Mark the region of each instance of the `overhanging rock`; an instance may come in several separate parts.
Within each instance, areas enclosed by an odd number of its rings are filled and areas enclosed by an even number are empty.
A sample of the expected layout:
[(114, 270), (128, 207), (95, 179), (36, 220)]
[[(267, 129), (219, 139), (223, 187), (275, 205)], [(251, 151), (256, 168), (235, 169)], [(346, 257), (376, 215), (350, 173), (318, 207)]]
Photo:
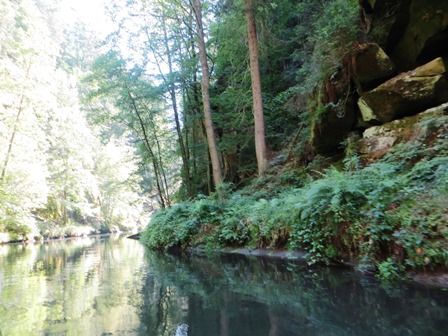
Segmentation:
[(374, 43), (370, 43), (361, 46), (359, 50), (353, 55), (353, 79), (357, 87), (359, 92), (370, 89), (390, 78), (396, 74), (396, 67), (380, 46)]
[(385, 123), (395, 119), (414, 114), (431, 107), (436, 106), (448, 101), (448, 81), (446, 75), (446, 66), (440, 57), (428, 63), (409, 72), (402, 73), (370, 91), (363, 94), (359, 100), (358, 105), (364, 121), (368, 123)]

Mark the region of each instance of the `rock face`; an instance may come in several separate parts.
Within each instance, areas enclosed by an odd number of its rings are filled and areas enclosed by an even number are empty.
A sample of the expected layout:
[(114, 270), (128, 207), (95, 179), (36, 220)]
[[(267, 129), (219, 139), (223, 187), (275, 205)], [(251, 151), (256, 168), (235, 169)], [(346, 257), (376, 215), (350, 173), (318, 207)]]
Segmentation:
[(419, 114), (390, 122), (380, 126), (374, 126), (369, 128), (364, 131), (360, 144), (360, 154), (368, 158), (377, 160), (386, 154), (395, 144), (405, 141), (413, 141), (420, 143), (430, 142), (442, 137), (446, 134), (448, 125), (448, 102), (437, 107), (429, 109)]
[[(326, 89), (315, 95), (316, 107), (313, 116), (318, 116), (311, 126), (312, 144), (316, 151), (321, 154), (333, 153), (341, 148), (340, 144), (349, 132), (376, 125), (381, 125), (402, 118), (414, 115), (429, 108), (448, 102), (448, 0), (360, 0), (360, 14), (359, 27), (364, 33), (350, 59), (341, 62), (342, 66), (337, 72), (343, 76), (333, 75), (326, 79), (327, 84), (322, 85)], [(366, 153), (386, 151), (400, 140), (394, 135), (385, 135), (373, 139), (365, 140), (363, 145)], [(357, 90), (352, 89), (354, 84)]]
[(446, 75), (446, 69), (442, 58), (438, 58), (412, 71), (403, 73), (387, 81), (373, 90), (362, 95), (358, 102), (358, 106), (365, 122), (371, 122), (384, 123), (404, 116), (411, 115), (428, 108), (442, 104), (448, 100), (448, 81)]
[(360, 2), (363, 9), (366, 14), (368, 13), (368, 36), (382, 47), (388, 55), (403, 35), (403, 32), (409, 20), (409, 8), (412, 0), (404, 0), (400, 1), (394, 0), (361, 0)]
[(434, 57), (434, 54), (444, 53), (448, 39), (448, 1), (440, 0), (413, 0), (410, 5), (408, 15), (408, 22), (401, 37), (395, 46), (390, 57), (404, 69), (409, 69), (423, 61), (428, 61), (428, 57)]
[(385, 155), (389, 150), (393, 146), (397, 139), (397, 137), (393, 136), (379, 136), (377, 137), (368, 137), (363, 139), (360, 148), (360, 153), (371, 158), (379, 159)]
[(358, 92), (361, 92), (367, 89), (371, 89), (385, 80), (386, 80), (396, 73), (396, 67), (380, 46), (374, 43), (369, 43), (360, 47), (360, 49), (354, 54), (352, 64), (353, 62), (353, 80), (358, 88)]
[(323, 82), (316, 95), (317, 105), (314, 113), (316, 116), (311, 126), (312, 144), (318, 153), (331, 153), (339, 148), (341, 142), (347, 134), (356, 125), (356, 115), (355, 110), (356, 102), (350, 94), (351, 90), (350, 79), (347, 72), (340, 71), (327, 80)]
[[(356, 116), (353, 109), (346, 108), (340, 109), (336, 104), (329, 104), (326, 108), (326, 112), (319, 121), (313, 124), (312, 131), (313, 147), (320, 153), (329, 153), (335, 150), (337, 150), (341, 142), (349, 131), (353, 128), (356, 122)], [(341, 115), (341, 111), (345, 113)]]
[(448, 35), (448, 1), (440, 0), (369, 0), (361, 2), (365, 13), (369, 13), (369, 23), (372, 27), (369, 31), (369, 37), (380, 45), (391, 58), (400, 71), (406, 71), (431, 60), (438, 56), (447, 55)]

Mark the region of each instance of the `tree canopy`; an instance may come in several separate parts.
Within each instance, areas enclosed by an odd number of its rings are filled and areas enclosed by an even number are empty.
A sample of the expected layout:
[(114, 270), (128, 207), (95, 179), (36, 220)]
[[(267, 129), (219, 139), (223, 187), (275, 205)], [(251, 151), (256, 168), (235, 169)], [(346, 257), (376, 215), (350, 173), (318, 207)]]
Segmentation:
[[(239, 187), (266, 171), (268, 164), (289, 143), (297, 128), (306, 130), (307, 114), (286, 103), (307, 85), (299, 87), (301, 76), (307, 71), (307, 77), (316, 76), (310, 56), (324, 47), (322, 40), (328, 35), (316, 35), (313, 31), (324, 31), (330, 28), (317, 20), (327, 8), (324, 1), (189, 1), (185, 0), (153, 1), (119, 0), (107, 5), (105, 13), (115, 27), (103, 41), (99, 40), (89, 26), (79, 20), (64, 20), (63, 2), (51, 0), (17, 0), (10, 4), (1, 1), (1, 73), (2, 78), (1, 195), (2, 208), (0, 230), (11, 234), (11, 238), (66, 235), (68, 231), (106, 231), (137, 226), (147, 221), (145, 210), (168, 208), (174, 203), (207, 195), (220, 188), (221, 183), (232, 183)], [(343, 5), (335, 0), (331, 6)], [(113, 147), (118, 155), (110, 155)]]

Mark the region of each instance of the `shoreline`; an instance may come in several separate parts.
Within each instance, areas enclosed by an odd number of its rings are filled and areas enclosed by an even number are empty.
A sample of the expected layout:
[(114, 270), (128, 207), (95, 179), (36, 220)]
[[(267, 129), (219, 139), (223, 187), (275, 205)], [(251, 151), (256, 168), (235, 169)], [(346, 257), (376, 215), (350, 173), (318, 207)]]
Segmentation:
[[(308, 259), (308, 253), (303, 251), (279, 250), (272, 250), (261, 248), (238, 248), (226, 247), (219, 249), (215, 249), (208, 251), (202, 248), (192, 248), (190, 247), (185, 249), (177, 247), (169, 249), (168, 252), (194, 254), (203, 256), (209, 253), (218, 254), (242, 255), (248, 257), (257, 257), (282, 260), (287, 261), (292, 261), (306, 264)], [(405, 274), (406, 278), (401, 281), (443, 289), (448, 289), (448, 271), (429, 271), (423, 270), (421, 271), (412, 271)], [(109, 237), (113, 235), (122, 235), (126, 238), (140, 241), (141, 232), (136, 233), (128, 232), (111, 232), (107, 233), (92, 234), (83, 236), (73, 236), (67, 237), (47, 238), (31, 241), (27, 240), (4, 242), (0, 243), (0, 245), (5, 245), (45, 243), (57, 241), (71, 240), (81, 238), (94, 238)], [(359, 263), (352, 261), (338, 261), (334, 260), (328, 264), (320, 264), (315, 266), (336, 267), (349, 269), (356, 273), (366, 277), (374, 277), (374, 272), (371, 271), (367, 272), (360, 271), (358, 267)], [(147, 247), (142, 243), (143, 246)]]
[[(262, 249), (258, 248), (254, 249), (244, 248), (232, 248), (228, 247), (209, 251), (212, 253), (216, 253), (229, 254), (259, 257), (273, 259), (278, 259), (286, 261), (293, 261), (305, 264), (308, 262), (307, 253), (303, 251), (277, 250)], [(419, 285), (438, 288), (444, 290), (448, 290), (448, 271), (423, 271), (413, 271), (405, 273), (405, 279), (399, 281), (408, 282)], [(352, 261), (344, 261), (333, 261), (328, 264), (321, 264), (313, 266), (346, 268), (364, 277), (374, 277), (374, 272), (363, 272), (358, 269), (359, 263)], [(209, 253), (205, 249), (195, 248), (188, 248), (186, 249), (176, 248), (168, 250), (174, 252), (185, 252), (191, 254), (202, 255), (206, 255)]]
[[(107, 233), (98, 233), (86, 235), (76, 236), (59, 237), (49, 238), (48, 237), (40, 239), (28, 240), (25, 239), (21, 240), (17, 240), (4, 242), (0, 242), (0, 245), (26, 244), (45, 243), (54, 241), (58, 241), (71, 240), (81, 238), (89, 238), (104, 237), (108, 237), (114, 235), (127, 235), (133, 233), (131, 232), (111, 232)], [(139, 234), (132, 234), (132, 236), (125, 237), (128, 238)], [(135, 239), (139, 239), (137, 238), (132, 238)]]

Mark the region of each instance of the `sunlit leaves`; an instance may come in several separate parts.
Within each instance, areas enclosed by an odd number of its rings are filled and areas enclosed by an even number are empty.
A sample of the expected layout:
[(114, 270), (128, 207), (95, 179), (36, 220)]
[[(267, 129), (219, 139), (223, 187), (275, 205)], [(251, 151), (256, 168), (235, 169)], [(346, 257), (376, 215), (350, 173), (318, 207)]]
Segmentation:
[[(93, 129), (89, 126), (80, 105), (78, 94), (78, 75), (87, 68), (88, 54), (81, 55), (77, 51), (93, 46), (94, 42), (85, 30), (79, 29), (77, 34), (71, 34), (72, 27), (60, 21), (58, 3), (52, 0), (44, 1), (23, 0), (14, 2), (0, 0), (0, 12), (2, 16), (0, 27), (0, 169), (2, 175), (0, 183), (0, 230), (12, 233), (11, 239), (21, 239), (27, 235), (32, 237), (40, 235), (36, 230), (36, 222), (54, 227), (63, 224), (96, 224), (104, 220), (99, 209), (99, 201), (101, 197), (100, 176), (94, 171), (101, 145)], [(133, 195), (128, 195), (129, 203), (122, 199), (120, 204), (114, 202), (113, 207), (125, 206), (129, 208), (115, 224), (119, 225), (131, 215), (135, 217), (132, 226), (137, 222), (141, 207), (128, 204), (135, 202), (139, 182), (128, 178), (129, 186), (133, 186)], [(60, 229), (61, 235), (70, 234), (68, 226), (66, 231)], [(85, 41), (86, 45), (72, 46)], [(62, 39), (64, 31), (66, 40)]]

